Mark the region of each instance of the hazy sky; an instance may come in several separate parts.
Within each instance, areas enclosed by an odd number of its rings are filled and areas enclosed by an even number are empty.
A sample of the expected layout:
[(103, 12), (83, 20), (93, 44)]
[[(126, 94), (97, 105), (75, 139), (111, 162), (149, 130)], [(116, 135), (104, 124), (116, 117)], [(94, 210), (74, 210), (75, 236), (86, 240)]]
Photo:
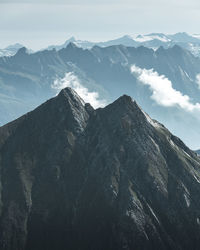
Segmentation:
[(18, 42), (22, 43), (28, 47), (36, 49), (53, 44), (61, 44), (72, 35), (79, 39), (84, 39), (96, 41), (112, 39), (127, 34), (131, 35), (141, 33), (161, 32), (166, 33), (173, 33), (181, 31), (185, 31), (189, 33), (200, 33), (200, 0), (105, 0), (16, 0), (0, 0), (0, 49), (10, 44)]

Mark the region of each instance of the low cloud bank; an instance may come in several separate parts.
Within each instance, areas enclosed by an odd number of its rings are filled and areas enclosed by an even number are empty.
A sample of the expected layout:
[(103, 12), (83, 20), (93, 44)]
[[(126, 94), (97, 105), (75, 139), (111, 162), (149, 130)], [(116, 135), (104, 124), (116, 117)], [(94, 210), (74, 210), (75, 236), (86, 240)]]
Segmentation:
[(106, 105), (106, 101), (99, 98), (99, 94), (96, 92), (91, 92), (85, 87), (81, 84), (77, 76), (75, 76), (73, 72), (68, 72), (70, 73), (66, 73), (65, 77), (62, 79), (56, 79), (53, 84), (52, 87), (54, 89), (59, 93), (63, 88), (70, 87), (76, 91), (79, 96), (83, 99), (85, 103), (90, 103), (95, 109), (100, 107), (104, 107)]
[[(152, 94), (151, 98), (158, 104), (162, 106), (171, 107), (175, 106), (183, 109), (186, 111), (192, 112), (196, 111), (200, 111), (200, 103), (195, 103), (194, 105), (191, 101), (190, 97), (186, 95), (183, 95), (181, 92), (174, 89), (170, 80), (163, 75), (159, 75), (157, 72), (152, 69), (148, 70), (146, 69), (142, 69), (134, 65), (132, 67), (131, 65), (131, 70), (132, 74), (134, 74), (141, 83), (149, 86), (153, 93)], [(200, 85), (200, 74), (199, 76), (199, 87)]]

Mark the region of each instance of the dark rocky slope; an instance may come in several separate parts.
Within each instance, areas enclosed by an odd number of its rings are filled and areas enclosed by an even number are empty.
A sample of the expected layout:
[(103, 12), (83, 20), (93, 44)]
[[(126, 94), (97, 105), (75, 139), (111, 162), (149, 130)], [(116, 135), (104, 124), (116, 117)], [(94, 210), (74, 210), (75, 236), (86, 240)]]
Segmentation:
[(5, 126), (0, 128), (0, 249), (5, 250), (93, 250), (174, 249), (200, 249), (200, 159), (176, 137), (171, 134), (166, 128), (146, 115), (134, 101), (129, 96), (123, 96), (110, 105), (103, 109), (94, 110), (89, 104), (84, 104), (74, 91), (68, 88), (61, 91), (59, 95), (45, 103), (32, 112)]

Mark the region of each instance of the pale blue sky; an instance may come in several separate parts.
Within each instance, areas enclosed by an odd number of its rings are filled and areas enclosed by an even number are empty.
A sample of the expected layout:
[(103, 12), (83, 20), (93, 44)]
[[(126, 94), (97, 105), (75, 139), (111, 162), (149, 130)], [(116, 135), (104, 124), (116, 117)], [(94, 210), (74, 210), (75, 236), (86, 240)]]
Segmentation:
[(181, 31), (185, 31), (189, 33), (200, 33), (200, 0), (192, 0), (188, 1), (184, 0), (65, 0), (0, 0), (0, 48), (16, 42), (20, 42), (31, 48), (36, 49), (49, 45), (62, 43), (71, 36), (81, 39), (94, 40), (92, 41), (113, 39), (126, 34), (132, 35), (136, 33), (149, 33), (154, 32), (173, 33)]

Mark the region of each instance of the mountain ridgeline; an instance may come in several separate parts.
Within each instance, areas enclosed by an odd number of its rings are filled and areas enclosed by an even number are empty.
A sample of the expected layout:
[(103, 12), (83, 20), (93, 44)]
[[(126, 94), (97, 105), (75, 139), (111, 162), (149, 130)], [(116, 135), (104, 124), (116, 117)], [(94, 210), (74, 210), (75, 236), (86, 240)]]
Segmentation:
[[(169, 48), (175, 46), (173, 45), (178, 45), (185, 49), (189, 50), (193, 54), (196, 56), (200, 56), (200, 35), (198, 34), (190, 35), (184, 32), (180, 32), (172, 35), (160, 33), (156, 33), (144, 34), (133, 36), (125, 35), (119, 38), (107, 41), (101, 42), (94, 42), (83, 40), (77, 40), (74, 36), (64, 42), (64, 44), (58, 45), (51, 45), (47, 47), (47, 51), (48, 50), (56, 49), (57, 51), (68, 46), (70, 43), (74, 43), (77, 46), (84, 49), (90, 49), (95, 46), (106, 47), (116, 45), (122, 45), (130, 47), (135, 47), (144, 46), (148, 48), (151, 48), (155, 50), (162, 46), (165, 48)], [(11, 45), (3, 49), (0, 49), (0, 57), (7, 56), (12, 56), (16, 54), (18, 49), (24, 47), (23, 45), (16, 43), (18, 44)], [(30, 54), (34, 52), (29, 49)]]
[(104, 42), (94, 42), (78, 40), (73, 37), (67, 40), (64, 44), (60, 45), (49, 46), (47, 49), (50, 50), (54, 48), (57, 50), (59, 50), (66, 47), (71, 41), (79, 47), (89, 49), (96, 45), (100, 47), (106, 47), (116, 45), (122, 45), (130, 47), (136, 47), (143, 46), (154, 49), (154, 50), (160, 48), (158, 47), (163, 46), (165, 48), (169, 48), (175, 46), (173, 45), (178, 45), (185, 49), (189, 50), (192, 53), (196, 56), (200, 56), (200, 35), (197, 34), (192, 36), (184, 32), (180, 32), (173, 35), (169, 35), (161, 33), (154, 33), (143, 35), (138, 35), (134, 37), (133, 37), (126, 35), (117, 39), (112, 40)]
[[(130, 70), (132, 65), (148, 70), (152, 69), (160, 75), (164, 76), (172, 83), (172, 87), (184, 95), (188, 95), (194, 104), (199, 102), (199, 86), (197, 83), (197, 77), (200, 72), (200, 59), (196, 57), (189, 52), (176, 45), (171, 48), (165, 49), (161, 47), (155, 51), (142, 46), (137, 48), (120, 45), (105, 47), (94, 46), (92, 49), (84, 49), (77, 47), (75, 44), (71, 43), (66, 47), (56, 51), (55, 49), (42, 51), (33, 54), (29, 54), (25, 48), (21, 48), (14, 57), (0, 57), (0, 126), (15, 119), (36, 107), (48, 99), (56, 95), (58, 91), (54, 85), (55, 81), (62, 79), (66, 76), (66, 73), (71, 73), (76, 76), (81, 85), (89, 91), (98, 93), (100, 99), (106, 100), (108, 103), (113, 101), (123, 94), (127, 94), (134, 98), (144, 109), (148, 113), (153, 117), (159, 120), (173, 131), (177, 135), (194, 148), (198, 148), (200, 137), (199, 128), (200, 124), (199, 119), (175, 106), (169, 107), (162, 106), (156, 103), (152, 98), (152, 90), (146, 85), (142, 84)], [(70, 87), (70, 79), (67, 79), (67, 86)], [(190, 136), (187, 134), (190, 129)]]
[(156, 249), (165, 250), (197, 250), (200, 246), (200, 159), (198, 155), (185, 146), (183, 142), (168, 131), (163, 125), (152, 119), (144, 112), (131, 97), (124, 95), (106, 107), (94, 110), (89, 104), (85, 104), (77, 94), (69, 87), (61, 91), (58, 96), (46, 102), (33, 111), (10, 123), (0, 128), (0, 250), (67, 250), (108, 250), (134, 250), (141, 249), (152, 250)]

